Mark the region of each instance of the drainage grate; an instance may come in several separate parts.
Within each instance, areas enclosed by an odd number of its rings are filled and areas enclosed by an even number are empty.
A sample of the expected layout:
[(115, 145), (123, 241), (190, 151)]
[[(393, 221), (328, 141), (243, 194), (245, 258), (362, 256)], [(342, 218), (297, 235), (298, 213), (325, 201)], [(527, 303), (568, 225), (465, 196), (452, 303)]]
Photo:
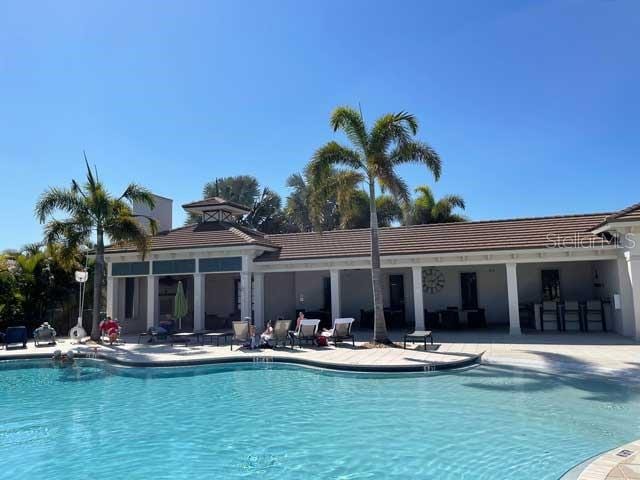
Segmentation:
[(627, 458), (634, 454), (636, 452), (626, 449), (624, 449), (620, 451), (615, 454), (620, 457)]

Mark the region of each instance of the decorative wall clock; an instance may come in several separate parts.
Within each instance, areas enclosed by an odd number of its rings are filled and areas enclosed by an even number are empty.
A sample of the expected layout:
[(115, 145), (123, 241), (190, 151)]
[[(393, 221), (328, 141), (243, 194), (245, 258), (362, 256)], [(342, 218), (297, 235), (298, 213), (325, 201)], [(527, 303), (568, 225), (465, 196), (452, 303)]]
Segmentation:
[(423, 290), (430, 294), (434, 294), (440, 292), (444, 288), (445, 284), (445, 278), (443, 272), (436, 268), (430, 267), (422, 270), (422, 276)]

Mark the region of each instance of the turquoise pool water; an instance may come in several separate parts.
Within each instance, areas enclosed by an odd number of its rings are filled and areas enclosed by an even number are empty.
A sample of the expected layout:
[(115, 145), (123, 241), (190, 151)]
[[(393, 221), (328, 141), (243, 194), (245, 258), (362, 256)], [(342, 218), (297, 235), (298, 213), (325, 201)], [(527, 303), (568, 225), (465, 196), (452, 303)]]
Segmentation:
[(73, 369), (40, 368), (49, 362), (0, 362), (0, 478), (125, 479), (171, 478), (366, 479), (555, 479), (580, 460), (640, 436), (640, 390), (614, 381), (596, 381), (518, 372), (485, 366), (451, 374), (403, 377), (331, 373), (291, 366), (216, 366), (164, 369), (124, 369), (87, 362)]

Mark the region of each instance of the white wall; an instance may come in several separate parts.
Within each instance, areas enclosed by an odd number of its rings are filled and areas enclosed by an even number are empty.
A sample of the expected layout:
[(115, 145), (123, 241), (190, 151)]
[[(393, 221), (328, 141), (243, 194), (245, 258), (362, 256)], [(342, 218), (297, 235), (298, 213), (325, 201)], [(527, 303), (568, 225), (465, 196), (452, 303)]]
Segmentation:
[[(149, 207), (143, 204), (137, 203), (133, 203), (133, 210), (135, 214), (148, 216), (156, 220), (158, 224), (158, 231), (172, 230), (172, 205), (173, 201), (170, 199), (156, 195), (153, 195), (155, 204), (153, 209), (149, 209)], [(139, 222), (144, 225), (148, 225), (148, 221), (144, 218), (139, 218)]]
[(541, 270), (558, 270), (560, 279), (560, 292), (562, 299), (569, 300), (586, 301), (594, 298), (593, 283), (593, 267), (592, 262), (559, 262), (555, 263), (518, 264), (517, 270), (518, 276), (519, 298), (519, 302), (528, 302), (539, 303), (542, 299), (542, 287)]
[(472, 266), (448, 267), (437, 267), (443, 274), (445, 278), (444, 288), (439, 292), (433, 293), (423, 292), (424, 306), (428, 311), (435, 311), (445, 309), (450, 306), (461, 308), (461, 296), (460, 273), (475, 272), (477, 277), (478, 301), (478, 306), (485, 309), (485, 316), (488, 324), (509, 324), (508, 309), (508, 303), (506, 291), (506, 269), (504, 265), (492, 265)]
[[(361, 270), (341, 270), (341, 313), (343, 317), (360, 318), (360, 309), (369, 310), (373, 309), (373, 299), (371, 278), (371, 274), (370, 270), (359, 269)], [(414, 321), (412, 274), (410, 268), (398, 268), (396, 269), (383, 269), (382, 276), (383, 303), (385, 307), (389, 307), (390, 303), (390, 288), (389, 279), (390, 275), (402, 275), (404, 283), (405, 321), (409, 323)]]

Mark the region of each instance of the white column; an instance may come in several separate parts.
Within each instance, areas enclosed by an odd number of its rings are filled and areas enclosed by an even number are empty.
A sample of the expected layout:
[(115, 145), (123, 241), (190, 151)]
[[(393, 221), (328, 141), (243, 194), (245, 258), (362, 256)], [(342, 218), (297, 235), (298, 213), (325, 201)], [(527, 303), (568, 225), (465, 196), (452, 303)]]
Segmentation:
[(341, 288), (340, 274), (340, 270), (336, 269), (330, 269), (330, 284), (331, 306), (332, 325), (335, 318), (341, 318), (341, 296), (340, 292)]
[(520, 335), (521, 333), (519, 311), (518, 286), (517, 277), (517, 263), (506, 263), (507, 288), (509, 312), (509, 333), (512, 335)]
[(422, 280), (422, 266), (412, 266), (412, 274), (414, 309), (415, 330), (425, 330), (424, 307), (423, 289)]
[(251, 273), (242, 271), (240, 275), (240, 279), (241, 313), (241, 319), (243, 322), (245, 318), (251, 318)]
[(206, 275), (201, 273), (196, 273), (193, 275), (194, 285), (194, 331), (204, 330), (205, 326), (205, 307)]
[(625, 254), (631, 287), (633, 302), (633, 315), (632, 320), (634, 327), (634, 336), (636, 340), (640, 340), (640, 253), (636, 253), (631, 251)]
[(254, 272), (253, 275), (253, 299), (254, 321), (257, 331), (261, 332), (264, 327), (265, 322), (264, 319), (264, 273)]
[(115, 312), (114, 305), (115, 296), (114, 293), (115, 286), (114, 283), (114, 278), (110, 274), (107, 278), (107, 282), (106, 305), (106, 312), (108, 316), (113, 318)]
[(150, 274), (147, 278), (147, 328), (152, 327), (156, 325), (156, 321), (158, 298), (158, 287), (159, 277), (151, 275)]

